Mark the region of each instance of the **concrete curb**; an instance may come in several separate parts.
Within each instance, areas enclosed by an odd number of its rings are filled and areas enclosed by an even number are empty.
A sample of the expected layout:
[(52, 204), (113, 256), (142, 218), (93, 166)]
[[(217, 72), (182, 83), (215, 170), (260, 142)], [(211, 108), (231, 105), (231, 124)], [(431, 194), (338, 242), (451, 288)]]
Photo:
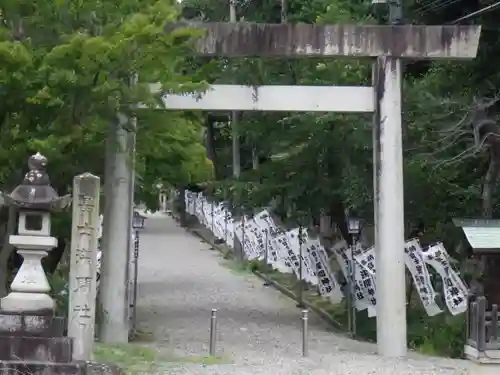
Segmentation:
[[(340, 332), (342, 331), (342, 326), (339, 322), (334, 319), (324, 310), (315, 306), (306, 300), (301, 301), (309, 310), (313, 311), (324, 320), (334, 328)], [(256, 270), (252, 270), (253, 273), (260, 278), (264, 280), (276, 289), (293, 300), (299, 303), (299, 299), (297, 295), (292, 291), (287, 288), (281, 284), (269, 278), (264, 274)]]
[[(271, 279), (264, 274), (257, 270), (253, 270), (252, 273), (258, 277), (265, 281), (271, 286), (280, 292), (296, 302), (299, 303), (299, 297), (292, 291), (283, 285)], [(341, 324), (330, 316), (326, 311), (313, 305), (309, 302), (303, 299), (302, 303), (310, 310), (314, 312), (319, 316), (339, 333), (344, 333), (342, 329), (343, 328)], [(222, 247), (218, 245), (213, 243), (211, 239), (207, 239), (204, 235), (194, 228), (189, 228), (189, 227), (185, 229), (192, 234), (198, 237), (205, 242), (221, 253), (226, 258), (230, 253), (225, 251)]]

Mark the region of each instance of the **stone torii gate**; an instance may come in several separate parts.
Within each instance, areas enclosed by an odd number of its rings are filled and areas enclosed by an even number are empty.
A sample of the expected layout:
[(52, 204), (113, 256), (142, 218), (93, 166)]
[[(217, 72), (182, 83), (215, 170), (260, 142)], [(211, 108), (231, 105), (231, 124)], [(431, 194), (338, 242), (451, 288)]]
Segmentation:
[(377, 273), (376, 283), (377, 299), (377, 341), (379, 354), (386, 356), (405, 356), (407, 352), (405, 289), (403, 172), (401, 96), (401, 59), (473, 59), (477, 53), (481, 26), (422, 26), (410, 25), (392, 26), (370, 25), (265, 24), (245, 23), (194, 23), (184, 22), (167, 27), (167, 32), (180, 27), (188, 27), (205, 30), (205, 36), (199, 39), (196, 46), (196, 52), (201, 55), (227, 57), (271, 57), (294, 58), (323, 57), (346, 57), (371, 58), (375, 61), (372, 87), (343, 86), (260, 86), (214, 85), (203, 95), (167, 95), (163, 97), (166, 108), (173, 110), (234, 110), (352, 112), (374, 112), (373, 146), (376, 261)]

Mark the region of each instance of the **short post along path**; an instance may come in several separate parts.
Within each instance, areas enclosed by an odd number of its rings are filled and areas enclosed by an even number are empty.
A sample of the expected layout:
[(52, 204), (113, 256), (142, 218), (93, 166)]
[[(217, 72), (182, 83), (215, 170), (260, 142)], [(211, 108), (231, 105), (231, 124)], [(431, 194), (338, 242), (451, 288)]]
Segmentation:
[(252, 274), (234, 270), (227, 266), (218, 251), (210, 250), (210, 246), (178, 226), (173, 219), (158, 213), (149, 217), (141, 234), (139, 262), (138, 308), (137, 315), (139, 330), (154, 334), (154, 347), (170, 356), (189, 358), (201, 358), (208, 355), (210, 313), (212, 308), (218, 309), (218, 320), (217, 355), (222, 357), (220, 363), (211, 365), (171, 363), (163, 372), (159, 369), (153, 373), (184, 374), (261, 374), (268, 375), (315, 374), (344, 375), (348, 374), (365, 375), (402, 375), (461, 374), (469, 363), (465, 361), (430, 358), (410, 353), (409, 358), (385, 358), (375, 355), (376, 345), (354, 341), (332, 333), (328, 326), (310, 311), (309, 358), (301, 358), (301, 310), (296, 308), (295, 303), (272, 288), (264, 287), (262, 281)]

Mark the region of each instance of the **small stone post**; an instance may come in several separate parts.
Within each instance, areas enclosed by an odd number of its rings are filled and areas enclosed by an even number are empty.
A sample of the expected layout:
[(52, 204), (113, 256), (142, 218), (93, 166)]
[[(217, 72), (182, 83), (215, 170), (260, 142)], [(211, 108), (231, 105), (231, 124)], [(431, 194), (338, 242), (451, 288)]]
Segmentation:
[(160, 210), (162, 213), (166, 213), (168, 209), (168, 201), (167, 194), (166, 192), (162, 190), (159, 194)]
[(97, 254), (99, 227), (100, 226), (99, 209), (100, 178), (89, 173), (85, 173), (74, 178), (73, 187), (73, 210), (72, 219), (71, 252), (69, 291), (68, 336), (74, 338), (73, 360), (90, 360), (93, 346), (95, 327)]

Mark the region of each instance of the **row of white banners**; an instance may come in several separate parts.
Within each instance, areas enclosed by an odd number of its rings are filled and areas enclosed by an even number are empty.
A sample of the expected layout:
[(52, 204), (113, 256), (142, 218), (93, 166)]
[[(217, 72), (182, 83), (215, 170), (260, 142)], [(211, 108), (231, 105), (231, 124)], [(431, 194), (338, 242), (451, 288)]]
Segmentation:
[[(245, 217), (238, 221), (234, 220), (230, 212), (221, 204), (208, 202), (202, 194), (185, 191), (186, 212), (194, 216), (218, 238), (222, 240), (229, 246), (233, 246), (235, 236), (240, 243), (248, 260), (259, 259), (264, 260), (275, 269), (283, 273), (294, 273), (298, 278), (300, 274), (300, 258), (302, 252), (302, 278), (309, 283), (318, 286), (320, 294), (335, 303), (341, 302), (343, 295), (340, 286), (331, 270), (328, 255), (318, 239), (310, 238), (304, 229), (301, 235), (302, 239), (299, 243), (299, 228), (286, 231), (277, 226), (267, 210), (262, 211), (251, 218)], [(466, 311), (468, 288), (450, 264), (451, 259), (441, 242), (423, 249), (417, 239), (411, 239), (405, 243), (405, 264), (412, 276), (416, 290), (428, 315), (433, 316), (444, 311), (435, 303), (436, 292), (432, 284), (428, 267), (432, 268), (441, 278), (445, 303), (451, 314), (456, 315)], [(355, 277), (355, 306), (358, 311), (367, 310), (370, 317), (376, 316), (376, 289), (375, 247), (364, 249), (359, 245), (351, 255), (352, 250), (343, 239), (330, 249), (337, 261), (345, 278), (349, 279), (352, 260)]]

